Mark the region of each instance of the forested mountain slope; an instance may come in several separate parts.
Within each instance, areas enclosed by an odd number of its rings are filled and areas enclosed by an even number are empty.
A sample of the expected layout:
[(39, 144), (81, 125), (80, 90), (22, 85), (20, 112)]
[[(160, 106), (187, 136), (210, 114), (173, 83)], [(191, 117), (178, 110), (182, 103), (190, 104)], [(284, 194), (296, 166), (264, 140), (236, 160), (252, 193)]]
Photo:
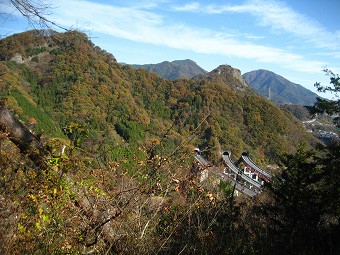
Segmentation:
[[(167, 148), (163, 152), (170, 151), (195, 130), (195, 135), (190, 144), (207, 149), (209, 156), (217, 160), (220, 149), (229, 148), (239, 155), (243, 150), (250, 150), (259, 161), (274, 161), (281, 152), (293, 150), (299, 141), (314, 141), (294, 117), (284, 112), (267, 100), (255, 94), (248, 88), (239, 71), (229, 66), (222, 66), (211, 72), (191, 80), (181, 80), (171, 81), (163, 79), (143, 69), (135, 70), (128, 66), (118, 64), (113, 56), (95, 45), (82, 33), (76, 32), (58, 33), (51, 31), (29, 31), (24, 33), (11, 36), (0, 41), (1, 71), (2, 75), (1, 96), (6, 100), (8, 107), (14, 110), (26, 121), (33, 117), (36, 121), (34, 128), (54, 136), (62, 135), (61, 128), (74, 123), (84, 126), (89, 132), (87, 141), (94, 149), (99, 139), (104, 144), (114, 141), (143, 142), (154, 139), (159, 139), (170, 130), (161, 145)], [(195, 129), (209, 115), (196, 131)]]
[(162, 62), (157, 64), (151, 64), (137, 65), (135, 64), (131, 65), (133, 68), (138, 69), (142, 68), (155, 73), (159, 75), (161, 77), (172, 80), (183, 78), (192, 78), (198, 75), (201, 75), (206, 73), (206, 71), (196, 64), (194, 61), (188, 59), (186, 60), (176, 60), (171, 62), (167, 61)]
[[(212, 71), (194, 79), (166, 80), (146, 70), (138, 70), (119, 64), (111, 54), (94, 45), (85, 34), (75, 31), (60, 33), (49, 31), (29, 31), (0, 40), (0, 254), (216, 254), (339, 254), (339, 172), (339, 149), (320, 151), (308, 150), (316, 141), (288, 110), (282, 110), (250, 89), (242, 77), (240, 71), (230, 66), (220, 66)], [(237, 197), (232, 185), (222, 177), (225, 166), (220, 165), (221, 150), (231, 149), (234, 162), (246, 149), (254, 161), (262, 167), (267, 163), (282, 163), (282, 169), (270, 171), (276, 175), (253, 199), (244, 196)], [(194, 159), (193, 151), (198, 146), (215, 167), (202, 166)], [(208, 178), (202, 182), (200, 177), (205, 176), (208, 170)]]
[(243, 74), (244, 79), (248, 82), (249, 86), (259, 93), (261, 95), (266, 98), (268, 98), (273, 102), (279, 105), (287, 104), (300, 105), (312, 105), (316, 102), (317, 94), (309, 90), (298, 84), (293, 83), (281, 76), (269, 71), (260, 69)]
[[(252, 89), (253, 89), (258, 93), (265, 98), (269, 98), (273, 102), (278, 105), (290, 104), (293, 105), (312, 105), (316, 102), (317, 94), (307, 89), (300, 85), (291, 82), (285, 78), (270, 71), (259, 69), (261, 70), (256, 70), (243, 74), (243, 77)], [(132, 65), (131, 66), (136, 69), (142, 68), (148, 70), (157, 74), (161, 77), (172, 80), (183, 78), (189, 78), (202, 77), (208, 73), (191, 60), (177, 60), (172, 62), (166, 61), (156, 64)], [(241, 76), (240, 72), (237, 74), (235, 73), (230, 75)], [(217, 72), (218, 68), (213, 71)]]

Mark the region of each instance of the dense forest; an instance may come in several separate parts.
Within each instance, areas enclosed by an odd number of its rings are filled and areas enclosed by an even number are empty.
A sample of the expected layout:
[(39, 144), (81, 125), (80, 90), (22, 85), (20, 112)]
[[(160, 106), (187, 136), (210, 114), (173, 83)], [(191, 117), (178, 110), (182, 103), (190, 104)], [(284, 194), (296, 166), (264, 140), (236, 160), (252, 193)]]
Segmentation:
[[(35, 119), (34, 131), (50, 135), (63, 137), (62, 128), (73, 123), (87, 128), (89, 132), (87, 142), (100, 139), (113, 142), (148, 140), (162, 137), (171, 126), (171, 129), (162, 143), (170, 151), (176, 147), (184, 137), (188, 136), (206, 116), (210, 115), (196, 132), (192, 144), (210, 151), (211, 157), (216, 156), (214, 150), (225, 147), (230, 148), (238, 154), (244, 150), (250, 150), (260, 162), (269, 162), (283, 151), (292, 152), (299, 142), (309, 140), (313, 145), (313, 138), (308, 135), (296, 119), (281, 110), (246, 87), (243, 79), (230, 72), (219, 73), (215, 70), (196, 80), (185, 79), (173, 81), (166, 80), (144, 70), (134, 70), (128, 66), (120, 66), (113, 56), (91, 43), (84, 34), (78, 32), (58, 33), (52, 31), (28, 32), (11, 36), (2, 40), (0, 49), (2, 78), (1, 95), (6, 100), (8, 107), (12, 109), (26, 122), (31, 118)], [(17, 62), (9, 60), (20, 58)]]
[[(237, 70), (229, 66), (221, 66), (211, 72), (194, 79), (167, 80), (145, 70), (137, 70), (117, 62), (113, 55), (93, 44), (84, 33), (76, 31), (58, 33), (51, 30), (32, 30), (0, 40), (0, 95), (3, 109), (8, 109), (39, 141), (43, 164), (37, 162), (11, 142), (11, 134), (3, 128), (0, 134), (0, 163), (1, 167), (0, 194), (0, 251), (5, 254), (338, 254), (339, 246), (335, 238), (339, 232), (339, 196), (338, 173), (339, 149), (322, 146), (289, 111), (284, 111), (250, 89)], [(200, 183), (198, 177), (202, 168), (194, 161), (193, 150), (197, 146), (214, 165), (220, 165), (220, 150), (231, 149), (235, 161), (246, 149), (259, 166), (280, 165), (279, 170), (269, 170), (277, 176), (254, 200), (241, 196), (233, 199), (232, 186), (212, 176), (206, 183)]]

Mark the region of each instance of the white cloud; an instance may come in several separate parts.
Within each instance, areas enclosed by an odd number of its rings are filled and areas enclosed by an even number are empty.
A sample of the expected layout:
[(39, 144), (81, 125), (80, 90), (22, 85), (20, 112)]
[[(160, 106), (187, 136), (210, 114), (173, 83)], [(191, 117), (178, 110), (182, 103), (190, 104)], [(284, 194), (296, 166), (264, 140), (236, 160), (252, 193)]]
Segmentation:
[[(98, 32), (116, 37), (144, 43), (166, 46), (173, 48), (193, 51), (198, 53), (223, 55), (230, 57), (236, 57), (255, 60), (259, 62), (278, 64), (287, 68), (307, 72), (319, 72), (320, 68), (326, 64), (325, 62), (305, 60), (303, 56), (273, 47), (259, 45), (241, 40), (237, 40), (234, 36), (212, 30), (197, 28), (192, 28), (181, 24), (167, 23), (164, 17), (150, 11), (124, 7), (117, 7), (93, 3), (81, 0), (60, 0), (58, 3), (61, 7), (55, 10), (57, 22), (65, 27), (71, 24), (87, 24), (94, 32)], [(192, 9), (199, 6), (192, 5), (184, 7), (187, 9)]]
[(256, 17), (260, 26), (270, 27), (272, 29), (288, 33), (303, 39), (317, 47), (333, 50), (337, 50), (340, 49), (340, 39), (339, 30), (333, 33), (329, 31), (319, 23), (303, 15), (296, 12), (284, 3), (284, 2), (272, 0), (248, 0), (245, 4), (239, 5), (219, 5), (211, 4), (204, 6), (194, 3), (197, 7), (190, 9), (188, 8), (174, 7), (174, 10), (181, 11), (188, 11), (203, 12), (211, 14), (236, 13), (246, 13)]
[(188, 3), (183, 6), (174, 6), (173, 9), (177, 11), (196, 11), (200, 10), (201, 6), (198, 2), (191, 2), (193, 3)]
[(156, 8), (161, 5), (167, 3), (172, 0), (123, 0), (125, 1), (120, 1), (121, 3), (121, 5), (128, 6), (135, 9), (147, 9)]

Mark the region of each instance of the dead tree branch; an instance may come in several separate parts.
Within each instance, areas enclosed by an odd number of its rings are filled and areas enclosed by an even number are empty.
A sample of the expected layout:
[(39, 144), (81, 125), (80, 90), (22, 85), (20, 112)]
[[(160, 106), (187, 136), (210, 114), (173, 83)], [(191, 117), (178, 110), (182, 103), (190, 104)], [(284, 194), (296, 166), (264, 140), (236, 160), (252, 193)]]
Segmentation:
[(20, 152), (28, 156), (28, 158), (34, 162), (38, 168), (38, 169), (43, 170), (47, 168), (47, 166), (44, 149), (37, 136), (36, 136), (27, 129), (14, 115), (3, 103), (0, 103), (0, 131), (6, 133), (8, 137), (20, 150)]

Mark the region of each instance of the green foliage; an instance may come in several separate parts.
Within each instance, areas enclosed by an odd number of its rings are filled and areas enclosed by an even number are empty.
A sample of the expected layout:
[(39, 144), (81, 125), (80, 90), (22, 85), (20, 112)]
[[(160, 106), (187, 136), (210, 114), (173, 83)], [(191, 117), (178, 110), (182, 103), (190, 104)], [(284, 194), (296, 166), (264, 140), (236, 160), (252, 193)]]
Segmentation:
[[(336, 175), (340, 173), (337, 166), (339, 159), (334, 157), (333, 153), (339, 154), (339, 148), (327, 149), (331, 154), (321, 157), (317, 157), (314, 151), (307, 151), (302, 145), (295, 155), (286, 155), (282, 162), (286, 168), (282, 173), (282, 177), (272, 184), (271, 188), (276, 202), (266, 209), (276, 217), (266, 217), (272, 225), (272, 243), (276, 250), (280, 250), (280, 254), (336, 254), (340, 247), (336, 241), (339, 228), (339, 201), (339, 182)], [(327, 162), (326, 166), (323, 162)]]
[(230, 196), (232, 193), (233, 187), (230, 183), (225, 181), (221, 181), (220, 184), (220, 188), (222, 192), (226, 198), (230, 197)]
[[(2, 254), (46, 254), (68, 252), (74, 252), (75, 248), (68, 245), (71, 236), (76, 237), (72, 232), (77, 229), (68, 216), (72, 215), (72, 210), (69, 206), (70, 198), (75, 195), (70, 190), (70, 184), (64, 178), (60, 178), (59, 172), (52, 168), (48, 171), (44, 171), (37, 174), (35, 170), (27, 160), (18, 158), (15, 151), (9, 152), (1, 147), (1, 153), (0, 160), (2, 166), (0, 172), (2, 177), (1, 182), (1, 193), (6, 202), (1, 204), (1, 208), (6, 209), (6, 213), (2, 212), (0, 215), (1, 219), (0, 230), (0, 240), (1, 246), (0, 250)], [(5, 161), (11, 164), (5, 164)]]
[[(179, 80), (171, 81), (162, 79), (155, 75), (144, 70), (137, 70), (117, 64), (112, 57), (97, 48), (81, 33), (74, 31), (63, 33), (52, 33), (53, 36), (43, 36), (32, 31), (2, 40), (4, 48), (9, 49), (9, 44), (14, 44), (16, 48), (33, 49), (36, 54), (46, 48), (38, 63), (26, 60), (25, 64), (6, 64), (11, 66), (11, 73), (17, 73), (18, 82), (6, 77), (8, 87), (16, 86), (20, 91), (27, 90), (27, 95), (61, 127), (70, 125), (75, 122), (88, 128), (89, 134), (86, 142), (94, 144), (97, 134), (106, 134), (105, 141), (117, 140), (118, 136), (129, 142), (134, 142), (155, 137), (159, 139), (174, 122), (174, 125), (163, 145), (170, 148), (191, 134), (203, 119), (210, 113), (210, 118), (195, 131), (196, 136), (191, 143), (210, 151), (209, 160), (217, 160), (220, 148), (231, 148), (238, 154), (245, 149), (252, 148), (257, 158), (275, 161), (283, 151), (293, 151), (297, 141), (313, 140), (296, 122), (273, 105), (258, 96), (243, 86), (238, 78), (233, 77), (232, 72), (221, 77), (214, 73), (206, 78), (191, 80)], [(206, 136), (209, 128), (215, 129), (212, 136)], [(28, 53), (24, 52), (22, 56), (27, 59)]]
[(35, 131), (40, 132), (44, 132), (45, 134), (63, 137), (63, 135), (59, 126), (58, 123), (54, 122), (50, 116), (44, 111), (33, 104), (20, 92), (16, 90), (11, 92), (11, 96), (15, 99), (18, 105), (23, 111), (21, 115), (22, 119), (26, 122), (28, 122), (30, 118), (34, 118), (37, 122), (33, 124), (37, 126), (35, 128), (34, 126)]
[(27, 56), (33, 56), (46, 51), (46, 48), (45, 47), (41, 47), (31, 48), (27, 47), (29, 48), (26, 48), (26, 52)]
[(328, 92), (326, 91), (332, 92), (336, 94), (340, 92), (340, 77), (339, 75), (334, 73), (330, 70), (326, 68), (326, 69), (323, 70), (327, 76), (328, 75), (330, 78), (330, 82), (331, 86), (324, 86), (317, 82), (316, 84), (315, 82), (315, 87), (317, 88), (319, 92)]
[(69, 125), (64, 127), (63, 130), (64, 134), (70, 139), (74, 146), (79, 147), (80, 147), (85, 137), (86, 138), (88, 135), (88, 131), (87, 127), (76, 123), (72, 123)]
[(283, 105), (285, 106), (281, 106), (280, 108), (286, 111), (288, 111), (292, 113), (296, 118), (302, 121), (308, 120), (310, 119), (310, 115), (306, 107), (305, 106), (295, 105)]
[(117, 144), (119, 145), (112, 146), (107, 153), (109, 158), (109, 162), (114, 162), (128, 171), (129, 174), (133, 176), (136, 171), (140, 170), (143, 164), (146, 160), (147, 155), (146, 154), (141, 148), (135, 145), (128, 146), (127, 144)]
[[(239, 79), (231, 75), (219, 76), (215, 73), (208, 79), (168, 81), (146, 71), (119, 65), (112, 56), (97, 48), (82, 33), (71, 31), (44, 37), (31, 31), (1, 40), (0, 49), (2, 77), (4, 83), (0, 85), (1, 95), (23, 120), (34, 117), (38, 124), (59, 123), (69, 141), (51, 139), (45, 143), (48, 152), (47, 169), (40, 172), (9, 143), (5, 133), (0, 136), (0, 198), (6, 202), (0, 210), (1, 219), (13, 218), (0, 221), (0, 248), (10, 254), (38, 254), (89, 253), (95, 251), (100, 254), (270, 254), (296, 250), (301, 254), (308, 254), (308, 237), (316, 243), (331, 243), (337, 248), (333, 240), (338, 227), (337, 222), (339, 191), (337, 180), (339, 157), (335, 149), (319, 157), (296, 147), (297, 142), (312, 140), (296, 119), (242, 86)], [(246, 149), (250, 150), (258, 162), (265, 163), (277, 160), (284, 152), (298, 150), (298, 155), (287, 155), (283, 162), (287, 168), (284, 181), (279, 179), (273, 186), (272, 195), (265, 190), (261, 196), (251, 201), (245, 198), (235, 198), (231, 208), (229, 199), (232, 188), (229, 184), (212, 180), (204, 187), (198, 181), (192, 155), (193, 146), (202, 148), (210, 160), (219, 161), (221, 149), (231, 149), (236, 156)], [(25, 59), (25, 65), (7, 61), (18, 51)], [(28, 54), (39, 54), (39, 62), (27, 60)], [(314, 247), (316, 252), (330, 251), (326, 246)], [(67, 144), (63, 155), (59, 149)], [(323, 233), (332, 234), (328, 241)], [(40, 52), (44, 46), (46, 51)]]
[[(320, 98), (317, 98), (317, 101), (314, 106), (308, 108), (311, 114), (314, 115), (320, 113), (326, 113), (330, 115), (334, 115), (338, 116), (334, 119), (335, 124), (339, 127), (340, 127), (339, 117), (340, 111), (340, 100), (328, 100)], [(332, 86), (325, 86), (318, 82), (313, 85), (318, 89), (319, 92), (329, 92), (333, 93), (337, 96), (340, 91), (340, 75), (333, 73), (331, 70), (327, 69), (322, 70), (330, 77), (330, 85)]]
[[(63, 133), (70, 141), (54, 140), (45, 143), (48, 150), (48, 169), (38, 175), (34, 166), (6, 143), (6, 134), (0, 142), (1, 176), (1, 195), (14, 206), (7, 202), (5, 206), (11, 212), (17, 212), (19, 219), (9, 222), (2, 220), (0, 226), (17, 236), (6, 247), (11, 253), (16, 245), (21, 244), (17, 253), (84, 253), (96, 250), (100, 253), (123, 254), (270, 254), (271, 248), (263, 244), (270, 240), (279, 249), (284, 244), (277, 237), (281, 230), (285, 234), (293, 230), (300, 234), (294, 238), (302, 243), (302, 251), (306, 250), (305, 241), (300, 235), (311, 235), (312, 230), (319, 231), (300, 219), (305, 209), (308, 220), (315, 222), (315, 214), (321, 214), (318, 224), (328, 231), (334, 231), (336, 216), (330, 212), (339, 210), (330, 200), (326, 203), (325, 190), (334, 201), (337, 195), (335, 178), (325, 177), (327, 163), (309, 161), (310, 154), (304, 154), (300, 149), (297, 157), (287, 156), (285, 163), (290, 170), (286, 181), (274, 188), (274, 196), (277, 206), (273, 208), (264, 202), (259, 204), (267, 214), (280, 212), (281, 226), (272, 215), (265, 221), (277, 224), (275, 231), (260, 219), (249, 222), (248, 218), (257, 217), (261, 213), (247, 214), (254, 209), (248, 200), (237, 199), (231, 208), (229, 199), (233, 188), (227, 183), (213, 180), (204, 189), (197, 180), (197, 171), (192, 165), (192, 147), (200, 147), (211, 161), (219, 161), (221, 149), (231, 149), (234, 155), (238, 155), (247, 148), (261, 164), (277, 160), (284, 151), (293, 152), (298, 141), (307, 141), (311, 139), (297, 120), (243, 86), (238, 78), (228, 74), (220, 76), (216, 73), (201, 79), (168, 81), (144, 70), (136, 70), (118, 64), (111, 55), (94, 46), (84, 34), (74, 31), (44, 36), (31, 31), (1, 40), (0, 48), (2, 77), (1, 95), (25, 122), (34, 117), (38, 127), (55, 136), (59, 135), (53, 128), (61, 126)], [(97, 208), (96, 214), (91, 216), (88, 210), (79, 208), (79, 199), (88, 198), (89, 208)], [(117, 235), (113, 241), (104, 240), (106, 228), (112, 228)], [(9, 61), (18, 51), (25, 60), (25, 65)], [(99, 227), (108, 216), (110, 220), (105, 227)], [(2, 219), (7, 218), (6, 210), (0, 210)], [(337, 172), (334, 162), (331, 175), (336, 176)], [(117, 216), (111, 213), (117, 209), (123, 212)], [(109, 207), (111, 214), (101, 215)], [(36, 57), (39, 61), (28, 60), (29, 56)], [(289, 242), (289, 249), (299, 242)], [(300, 185), (299, 192), (295, 192), (295, 185)], [(299, 169), (317, 169), (307, 172)], [(62, 155), (63, 145), (68, 145)], [(317, 240), (325, 241), (323, 236)]]
[(120, 120), (122, 121), (118, 121), (115, 125), (115, 128), (117, 132), (124, 140), (128, 141), (132, 141), (136, 142), (142, 139), (143, 138), (143, 134), (144, 128), (143, 126), (131, 121), (125, 120)]

